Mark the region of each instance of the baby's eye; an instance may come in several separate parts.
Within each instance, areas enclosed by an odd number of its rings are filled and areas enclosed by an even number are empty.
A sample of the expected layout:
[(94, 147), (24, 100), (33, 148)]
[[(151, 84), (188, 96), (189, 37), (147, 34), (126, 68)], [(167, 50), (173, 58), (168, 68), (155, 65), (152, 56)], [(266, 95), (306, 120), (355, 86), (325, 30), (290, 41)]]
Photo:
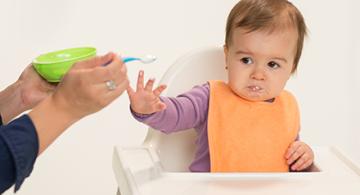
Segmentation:
[(271, 68), (275, 69), (280, 68), (280, 65), (277, 63), (272, 61), (268, 63), (268, 66)]
[(253, 62), (253, 60), (249, 57), (245, 57), (241, 59), (241, 62), (245, 64), (252, 64)]

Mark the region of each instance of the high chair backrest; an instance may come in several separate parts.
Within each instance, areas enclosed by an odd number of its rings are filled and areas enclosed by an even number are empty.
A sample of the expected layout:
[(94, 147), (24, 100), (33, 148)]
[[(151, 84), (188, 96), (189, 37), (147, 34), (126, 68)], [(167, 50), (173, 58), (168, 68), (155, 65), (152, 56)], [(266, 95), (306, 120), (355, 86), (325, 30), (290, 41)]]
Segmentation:
[[(162, 84), (167, 84), (167, 88), (161, 96), (168, 96), (175, 97), (180, 94), (189, 90), (196, 85), (200, 85), (209, 80), (226, 80), (225, 60), (222, 47), (212, 47), (195, 51), (187, 54), (178, 59), (166, 72), (160, 82)], [(196, 133), (194, 129), (185, 130), (180, 132), (167, 135), (150, 128), (144, 143), (145, 146), (154, 148), (157, 152), (159, 156), (161, 164), (165, 171), (174, 172), (180, 172), (189, 171), (188, 168), (194, 158), (195, 152)]]

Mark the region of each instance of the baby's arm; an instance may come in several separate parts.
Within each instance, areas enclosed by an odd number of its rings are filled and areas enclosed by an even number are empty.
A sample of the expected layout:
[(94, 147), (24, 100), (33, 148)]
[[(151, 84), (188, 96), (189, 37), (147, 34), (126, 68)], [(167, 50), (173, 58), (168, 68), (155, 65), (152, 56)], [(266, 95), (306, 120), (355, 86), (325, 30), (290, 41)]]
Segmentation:
[(305, 143), (300, 141), (296, 141), (292, 143), (288, 149), (285, 157), (289, 166), (292, 166), (289, 168), (293, 171), (301, 171), (306, 169), (312, 165), (314, 160), (314, 154), (311, 148)]
[(148, 125), (155, 129), (160, 130), (165, 133), (169, 133), (191, 128), (195, 127), (205, 122), (207, 116), (209, 93), (209, 86), (207, 85), (194, 87), (193, 89), (175, 98), (169, 97), (160, 97), (161, 92), (165, 89), (165, 85), (160, 85), (159, 87), (152, 91), (154, 80), (150, 79), (147, 83), (145, 87), (143, 86), (144, 78), (143, 72), (140, 70), (136, 92), (132, 89), (128, 89), (128, 93), (130, 98), (131, 108), (133, 116), (139, 121)]

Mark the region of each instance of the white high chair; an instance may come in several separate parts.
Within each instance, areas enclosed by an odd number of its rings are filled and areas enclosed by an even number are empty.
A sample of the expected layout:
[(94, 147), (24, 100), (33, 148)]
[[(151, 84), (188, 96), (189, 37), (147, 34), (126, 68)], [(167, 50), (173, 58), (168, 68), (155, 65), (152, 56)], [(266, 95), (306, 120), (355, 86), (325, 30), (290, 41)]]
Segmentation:
[[(338, 150), (331, 147), (313, 147), (315, 155), (315, 172), (287, 173), (189, 173), (188, 168), (194, 156), (195, 140), (196, 134), (194, 130), (187, 130), (167, 135), (150, 128), (147, 136), (142, 146), (130, 148), (115, 147), (113, 157), (113, 168), (118, 185), (118, 195), (152, 195), (185, 194), (189, 195), (234, 194), (274, 194), (278, 195), (285, 194), (338, 194), (342, 193), (360, 195), (360, 168)], [(221, 47), (214, 47), (196, 51), (183, 56), (172, 65), (165, 74), (160, 82), (169, 85), (163, 96), (175, 96), (209, 80), (225, 80), (226, 76), (224, 55)]]

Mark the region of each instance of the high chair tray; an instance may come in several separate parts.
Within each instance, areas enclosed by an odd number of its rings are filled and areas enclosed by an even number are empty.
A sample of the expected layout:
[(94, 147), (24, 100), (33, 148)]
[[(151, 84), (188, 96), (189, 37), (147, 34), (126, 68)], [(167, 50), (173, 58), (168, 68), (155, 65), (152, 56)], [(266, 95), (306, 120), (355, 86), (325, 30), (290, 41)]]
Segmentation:
[(266, 194), (283, 195), (325, 194), (328, 195), (338, 194), (349, 195), (360, 195), (360, 170), (358, 166), (352, 162), (341, 152), (337, 149), (332, 147), (314, 147), (315, 159), (315, 172), (266, 173), (201, 173), (179, 172), (168, 172), (162, 168), (157, 153), (152, 148), (146, 147), (127, 148), (115, 147), (113, 157), (113, 167), (121, 195), (194, 195), (218, 195), (223, 194), (230, 195), (241, 194), (262, 195)]

